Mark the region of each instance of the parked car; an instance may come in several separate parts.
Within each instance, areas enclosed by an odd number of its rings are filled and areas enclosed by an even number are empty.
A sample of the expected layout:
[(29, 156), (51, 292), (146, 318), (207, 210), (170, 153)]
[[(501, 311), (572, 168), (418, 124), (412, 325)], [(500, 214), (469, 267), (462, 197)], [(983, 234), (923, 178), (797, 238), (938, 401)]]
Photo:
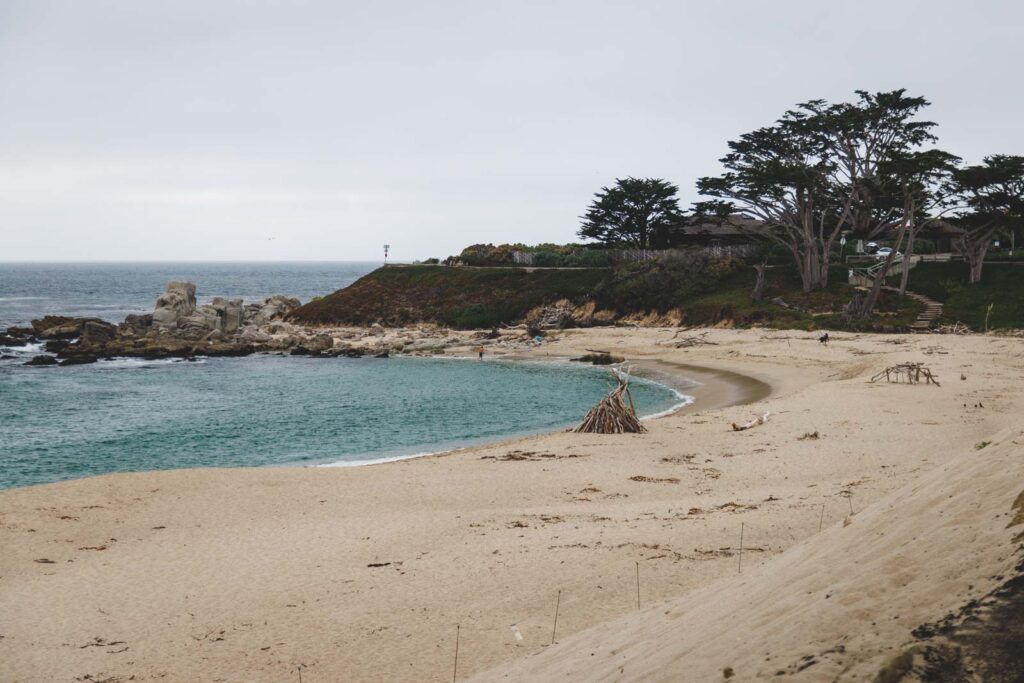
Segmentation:
[[(881, 261), (887, 259), (894, 250), (890, 247), (881, 247), (874, 254), (876, 259)], [(898, 260), (902, 258), (902, 253), (897, 250), (895, 255), (894, 260)]]
[(872, 241), (873, 242), (867, 242), (865, 246), (865, 253), (869, 255), (873, 255), (877, 252), (879, 248), (877, 243)]

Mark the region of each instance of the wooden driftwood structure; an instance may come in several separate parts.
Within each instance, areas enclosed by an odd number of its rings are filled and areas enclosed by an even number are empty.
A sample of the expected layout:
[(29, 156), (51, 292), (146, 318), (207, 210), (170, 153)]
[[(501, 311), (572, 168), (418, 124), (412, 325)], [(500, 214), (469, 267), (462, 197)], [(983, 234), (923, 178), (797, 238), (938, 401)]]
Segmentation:
[(628, 386), (629, 375), (627, 369), (620, 373), (612, 369), (612, 374), (616, 378), (617, 386), (586, 414), (581, 423), (574, 431), (578, 433), (600, 433), (605, 434), (628, 433), (642, 433), (647, 431), (637, 416)]
[(666, 342), (659, 342), (659, 344), (671, 345), (677, 348), (686, 348), (705, 345), (717, 345), (717, 343), (706, 339), (707, 331), (694, 336), (679, 338), (682, 329), (673, 336), (673, 339)]
[(958, 321), (952, 325), (946, 324), (937, 326), (930, 331), (937, 334), (947, 334), (964, 335), (971, 334), (971, 329), (966, 325)]
[(929, 368), (920, 363), (902, 363), (886, 368), (872, 377), (869, 381), (874, 383), (884, 377), (887, 382), (900, 382), (901, 380), (907, 383), (919, 383), (923, 377), (926, 383), (932, 383), (939, 387), (940, 385), (935, 376), (931, 372)]

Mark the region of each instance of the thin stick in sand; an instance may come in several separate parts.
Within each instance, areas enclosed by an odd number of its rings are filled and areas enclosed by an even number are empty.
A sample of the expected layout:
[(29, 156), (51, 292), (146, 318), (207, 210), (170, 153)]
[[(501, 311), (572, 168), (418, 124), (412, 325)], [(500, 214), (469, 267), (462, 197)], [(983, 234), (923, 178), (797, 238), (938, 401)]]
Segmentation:
[(739, 551), (738, 568), (738, 573), (741, 573), (742, 569), (742, 556), (743, 552), (744, 532), (744, 524), (745, 523), (741, 522), (741, 530)]
[(819, 526), (818, 531), (820, 532), (822, 529), (823, 524), (823, 520), (825, 512), (826, 503), (824, 501), (822, 504), (821, 513), (819, 521)]
[(560, 598), (561, 590), (559, 590), (557, 595), (556, 602), (556, 609), (554, 615), (551, 643), (553, 646), (555, 640), (557, 625), (560, 603)]
[(457, 670), (459, 647), (460, 626), (461, 625), (457, 624), (457, 629), (456, 638), (454, 659), (453, 674), (453, 683), (455, 682), (457, 675)]
[(639, 562), (635, 560), (636, 570), (636, 576), (637, 598), (637, 609), (640, 610), (640, 583), (639, 566)]

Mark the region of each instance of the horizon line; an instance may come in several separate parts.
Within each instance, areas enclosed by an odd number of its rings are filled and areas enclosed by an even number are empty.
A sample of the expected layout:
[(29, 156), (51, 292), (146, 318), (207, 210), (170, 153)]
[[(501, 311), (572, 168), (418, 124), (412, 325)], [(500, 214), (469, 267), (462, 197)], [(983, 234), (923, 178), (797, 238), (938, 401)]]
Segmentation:
[[(307, 264), (318, 263), (329, 264), (352, 263), (359, 263), (364, 264), (375, 263), (386, 264), (380, 259), (367, 260), (297, 259), (272, 260), (268, 259), (206, 259), (202, 260), (184, 259), (140, 259), (136, 260), (124, 259), (102, 260), (27, 260), (0, 260), (0, 265), (43, 264), (57, 265), (74, 264), (213, 264), (235, 263), (240, 264), (265, 263), (303, 263)], [(414, 261), (398, 260), (388, 260), (388, 264), (410, 264)]]

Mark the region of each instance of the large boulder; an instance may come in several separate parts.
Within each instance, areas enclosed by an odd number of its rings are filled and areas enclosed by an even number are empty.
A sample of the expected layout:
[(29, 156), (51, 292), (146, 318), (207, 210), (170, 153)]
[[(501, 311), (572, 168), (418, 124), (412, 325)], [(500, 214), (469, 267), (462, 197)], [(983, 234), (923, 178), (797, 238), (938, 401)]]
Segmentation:
[(133, 314), (129, 314), (119, 326), (120, 333), (130, 336), (139, 336), (144, 334), (149, 331), (153, 324), (153, 316), (150, 314), (139, 315)]
[(244, 322), (248, 325), (263, 325), (274, 320), (281, 319), (293, 310), (300, 306), (300, 302), (297, 298), (280, 295), (275, 295), (258, 304), (246, 305), (244, 311)]
[(83, 324), (80, 339), (81, 343), (94, 344), (102, 344), (110, 341), (117, 335), (117, 326), (109, 322), (89, 320)]
[(238, 331), (242, 324), (243, 316), (243, 303), (241, 299), (236, 299), (228, 300), (221, 297), (215, 297), (210, 304), (217, 312), (219, 320), (218, 330), (226, 334), (232, 334)]
[(179, 318), (175, 336), (191, 339), (202, 339), (213, 331), (220, 329), (220, 316), (216, 308), (211, 305), (204, 305), (194, 309), (192, 313), (187, 316)]
[(165, 291), (157, 300), (152, 319), (155, 326), (171, 330), (176, 329), (183, 319), (191, 315), (196, 309), (195, 287), (194, 283), (171, 281), (166, 287)]

